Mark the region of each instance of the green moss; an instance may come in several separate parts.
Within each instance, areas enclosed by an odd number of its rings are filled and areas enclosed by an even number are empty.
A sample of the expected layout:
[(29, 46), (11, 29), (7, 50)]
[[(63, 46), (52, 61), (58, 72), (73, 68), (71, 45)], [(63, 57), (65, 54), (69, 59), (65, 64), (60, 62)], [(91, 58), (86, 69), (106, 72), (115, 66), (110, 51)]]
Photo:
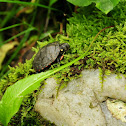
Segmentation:
[[(107, 15), (104, 14), (92, 5), (88, 7), (80, 8), (78, 14), (73, 14), (73, 17), (69, 18), (68, 20), (69, 22), (67, 26), (67, 32), (68, 36), (66, 38), (62, 35), (57, 35), (56, 40), (62, 42), (60, 43), (65, 42), (69, 43), (70, 47), (70, 49), (64, 56), (64, 60), (61, 61), (61, 65), (66, 64), (84, 53), (97, 33), (102, 29), (106, 27), (113, 26), (115, 26), (107, 29), (98, 36), (92, 47), (88, 53), (88, 54), (83, 60), (83, 62), (81, 61), (74, 64), (70, 67), (63, 70), (56, 74), (59, 83), (63, 82), (63, 87), (67, 85), (67, 82), (76, 77), (78, 77), (79, 71), (78, 73), (79, 70), (97, 68), (101, 68), (102, 72), (102, 77), (101, 75), (102, 81), (102, 85), (104, 80), (104, 75), (113, 72), (118, 74), (119, 73), (125, 74), (126, 72), (126, 22), (126, 2), (122, 1), (116, 8)], [(53, 65), (58, 67), (58, 64)]]

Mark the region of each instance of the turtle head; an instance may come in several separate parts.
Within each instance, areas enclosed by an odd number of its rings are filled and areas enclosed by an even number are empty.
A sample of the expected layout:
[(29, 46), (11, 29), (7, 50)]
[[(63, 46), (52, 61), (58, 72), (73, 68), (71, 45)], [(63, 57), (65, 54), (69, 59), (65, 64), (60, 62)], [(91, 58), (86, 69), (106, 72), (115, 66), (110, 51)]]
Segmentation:
[(62, 52), (66, 52), (70, 47), (68, 43), (62, 43), (60, 46), (61, 53)]

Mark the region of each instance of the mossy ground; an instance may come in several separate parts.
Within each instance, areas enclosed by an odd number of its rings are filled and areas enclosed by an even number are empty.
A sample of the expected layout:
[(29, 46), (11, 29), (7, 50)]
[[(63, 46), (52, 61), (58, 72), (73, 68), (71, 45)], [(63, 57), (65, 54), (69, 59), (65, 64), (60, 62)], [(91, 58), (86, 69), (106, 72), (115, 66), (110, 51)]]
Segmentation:
[[(85, 58), (75, 63), (71, 66), (68, 68), (66, 68), (59, 72), (54, 75), (62, 85), (61, 88), (62, 88), (67, 85), (67, 82), (74, 78), (81, 76), (80, 73), (83, 69), (87, 69), (98, 68), (100, 69), (102, 74), (101, 77), (104, 74), (109, 74), (112, 72), (126, 74), (126, 2), (122, 1), (107, 15), (104, 14), (96, 8), (94, 10), (94, 5), (90, 5), (89, 7), (80, 8), (78, 14), (73, 14), (73, 17), (69, 18), (68, 21), (69, 22), (67, 26), (67, 36), (62, 35), (58, 35), (54, 38), (50, 37), (48, 41), (40, 43), (37, 49), (33, 49), (37, 52), (39, 48), (43, 46), (42, 44), (46, 45), (44, 44), (50, 43), (56, 41), (60, 41), (60, 43), (68, 43), (70, 46), (70, 50), (68, 51), (64, 54), (64, 59), (59, 63), (61, 64), (56, 63), (52, 65), (49, 69), (51, 69), (67, 63), (73, 60), (84, 53), (97, 33), (101, 30), (106, 27), (113, 26), (115, 26), (107, 29), (98, 36), (92, 47)], [(28, 75), (35, 70), (32, 69), (32, 62), (34, 57), (29, 61), (27, 61), (24, 65), (20, 64), (19, 67), (14, 68), (10, 68), (10, 72), (1, 82), (1, 98), (6, 88), (7, 87), (11, 85), (15, 82), (24, 77), (30, 76)], [(33, 115), (37, 116), (37, 114), (33, 111), (33, 107), (34, 103), (28, 107), (26, 107), (25, 108), (25, 104), (29, 104), (31, 99), (31, 94), (30, 96), (26, 98), (22, 104), (23, 108), (19, 111), (23, 114), (16, 115), (16, 117), (20, 115), (21, 119), (27, 118), (34, 117)], [(26, 113), (27, 110), (30, 113)], [(24, 122), (21, 123), (25, 123), (25, 120)]]
[(125, 3), (123, 0), (122, 3), (121, 3), (116, 7), (107, 15), (104, 14), (97, 9), (95, 8), (94, 10), (94, 5), (92, 5), (88, 7), (80, 8), (78, 14), (73, 14), (73, 17), (69, 18), (68, 20), (69, 22), (67, 26), (67, 37), (65, 37), (61, 35), (57, 35), (56, 40), (61, 42), (65, 42), (69, 43), (70, 47), (70, 50), (66, 53), (63, 61), (61, 61), (61, 64), (66, 64), (86, 52), (87, 49), (94, 38), (98, 32), (104, 28), (109, 27), (111, 27), (100, 33), (100, 34), (96, 39), (86, 57), (79, 61), (75, 63), (71, 66), (56, 74), (58, 78), (58, 82), (59, 80), (63, 82), (64, 82), (63, 87), (65, 86), (67, 82), (74, 78), (78, 76), (83, 69), (86, 69), (99, 68), (103, 74), (109, 74), (112, 72), (119, 74), (119, 73), (126, 74), (126, 14), (125, 7), (126, 9)]

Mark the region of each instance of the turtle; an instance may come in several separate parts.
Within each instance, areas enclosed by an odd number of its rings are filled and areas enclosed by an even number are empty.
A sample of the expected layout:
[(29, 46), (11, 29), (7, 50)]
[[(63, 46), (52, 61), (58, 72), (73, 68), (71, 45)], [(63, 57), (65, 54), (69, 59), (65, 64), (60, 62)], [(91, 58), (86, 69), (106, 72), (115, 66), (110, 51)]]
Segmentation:
[(61, 43), (60, 45), (60, 43), (56, 41), (57, 42), (55, 42), (48, 44), (45, 46), (41, 48), (40, 49), (36, 55), (33, 61), (33, 70), (34, 68), (36, 72), (39, 72), (43, 70), (52, 64), (54, 61), (59, 62), (63, 59), (63, 55), (69, 48), (70, 47), (68, 43)]

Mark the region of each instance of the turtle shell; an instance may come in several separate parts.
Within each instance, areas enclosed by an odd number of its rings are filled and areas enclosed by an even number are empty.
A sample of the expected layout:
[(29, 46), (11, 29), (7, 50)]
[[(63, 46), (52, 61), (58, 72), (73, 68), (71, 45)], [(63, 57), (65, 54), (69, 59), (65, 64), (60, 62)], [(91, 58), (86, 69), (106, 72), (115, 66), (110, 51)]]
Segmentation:
[(60, 46), (59, 42), (53, 42), (55, 43), (51, 43), (41, 48), (40, 49), (36, 55), (33, 62), (33, 67), (36, 71), (40, 71), (44, 69), (44, 68), (48, 66), (53, 62), (55, 61), (58, 56), (60, 52)]

